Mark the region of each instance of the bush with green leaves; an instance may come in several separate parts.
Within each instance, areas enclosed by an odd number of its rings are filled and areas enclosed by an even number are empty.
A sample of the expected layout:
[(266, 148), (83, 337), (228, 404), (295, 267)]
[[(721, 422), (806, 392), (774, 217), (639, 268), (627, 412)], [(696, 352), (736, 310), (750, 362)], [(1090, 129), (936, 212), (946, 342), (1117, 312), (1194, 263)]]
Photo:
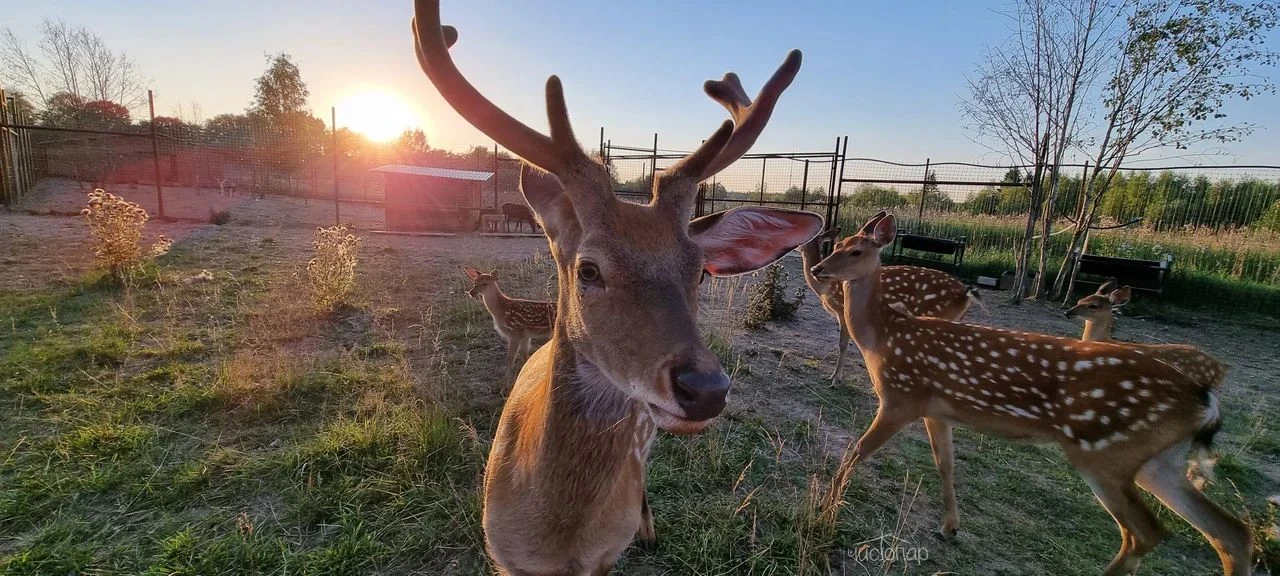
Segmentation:
[(789, 275), (780, 263), (775, 263), (765, 269), (759, 282), (751, 286), (748, 293), (747, 310), (742, 322), (744, 327), (750, 329), (758, 329), (770, 320), (788, 320), (794, 317), (796, 311), (804, 300), (804, 291), (803, 287), (795, 291), (795, 296), (789, 300), (786, 295)]

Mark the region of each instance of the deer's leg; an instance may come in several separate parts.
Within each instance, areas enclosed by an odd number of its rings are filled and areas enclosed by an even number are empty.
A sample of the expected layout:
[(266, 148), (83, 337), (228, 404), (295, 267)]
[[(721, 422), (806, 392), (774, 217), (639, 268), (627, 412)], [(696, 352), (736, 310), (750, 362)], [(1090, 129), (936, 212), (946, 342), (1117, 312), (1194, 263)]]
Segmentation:
[(504, 385), (511, 383), (518, 352), (520, 347), (520, 340), (513, 335), (508, 341), (508, 349), (506, 363), (506, 373), (504, 379)]
[(1138, 484), (1198, 530), (1216, 550), (1223, 565), (1224, 574), (1228, 576), (1248, 576), (1250, 572), (1252, 547), (1251, 534), (1243, 523), (1220, 508), (1192, 485), (1185, 476), (1187, 445), (1183, 442), (1150, 461), (1141, 468), (1138, 475)]
[(840, 329), (837, 361), (834, 371), (831, 376), (831, 383), (833, 386), (839, 383), (841, 380), (843, 365), (850, 338), (844, 317), (841, 314), (839, 318)]
[(647, 500), (647, 494), (642, 493), (641, 519), (637, 537), (637, 541), (640, 546), (644, 548), (651, 549), (656, 545), (656, 532), (654, 528), (652, 512)]
[(858, 441), (854, 448), (853, 463), (855, 465), (875, 452), (900, 431), (918, 418), (918, 414), (904, 408), (891, 406), (882, 398), (881, 404), (873, 421), (867, 430)]
[(944, 537), (952, 537), (957, 534), (959, 525), (959, 514), (953, 481), (954, 463), (953, 430), (951, 424), (941, 420), (930, 418), (924, 418), (925, 427), (929, 437), (934, 460), (940, 476), (944, 505), (944, 516), (940, 531)]
[(1143, 557), (1167, 536), (1167, 532), (1144, 503), (1133, 482), (1134, 474), (1100, 470), (1077, 466), (1097, 498), (1113, 517), (1120, 529), (1122, 541), (1121, 548), (1105, 570), (1104, 576), (1127, 576), (1135, 573)]

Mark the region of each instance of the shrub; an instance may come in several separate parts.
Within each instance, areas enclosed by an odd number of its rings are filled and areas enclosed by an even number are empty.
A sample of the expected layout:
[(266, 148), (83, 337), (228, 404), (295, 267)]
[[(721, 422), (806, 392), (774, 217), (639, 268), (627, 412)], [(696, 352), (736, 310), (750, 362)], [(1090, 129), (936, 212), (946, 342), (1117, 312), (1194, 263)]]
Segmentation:
[(144, 253), (141, 242), (142, 233), (149, 217), (144, 208), (99, 188), (88, 194), (88, 205), (80, 211), (89, 226), (95, 258), (116, 276), (122, 275), (142, 262), (146, 258), (152, 258), (166, 253), (172, 244), (172, 240), (162, 235), (158, 237), (156, 243)]
[(221, 210), (210, 208), (209, 215), (209, 222), (216, 225), (222, 225), (228, 223), (231, 219), (231, 214), (229, 210)]
[(783, 268), (781, 263), (776, 263), (766, 268), (761, 280), (749, 289), (747, 308), (743, 321), (743, 327), (750, 329), (758, 329), (771, 320), (786, 320), (794, 317), (795, 312), (803, 301), (804, 295), (803, 289), (797, 290), (794, 299), (788, 300), (785, 295), (789, 275)]
[(357, 255), (360, 239), (349, 232), (346, 226), (335, 226), (327, 228), (317, 228), (313, 242), (314, 256), (307, 265), (313, 301), (317, 309), (324, 311), (330, 310), (350, 293), (354, 286), (355, 270), (358, 260)]

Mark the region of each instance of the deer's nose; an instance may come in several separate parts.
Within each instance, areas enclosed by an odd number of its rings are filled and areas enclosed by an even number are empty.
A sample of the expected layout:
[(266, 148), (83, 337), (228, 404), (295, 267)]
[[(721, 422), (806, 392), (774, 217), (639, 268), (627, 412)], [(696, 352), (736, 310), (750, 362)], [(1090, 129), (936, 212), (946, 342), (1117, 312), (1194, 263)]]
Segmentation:
[(704, 372), (680, 367), (672, 369), (671, 377), (674, 397), (677, 403), (683, 410), (687, 419), (694, 421), (703, 421), (718, 416), (724, 409), (731, 383), (724, 371)]
[(820, 263), (811, 267), (810, 271), (813, 276), (820, 276), (824, 270), (824, 268)]

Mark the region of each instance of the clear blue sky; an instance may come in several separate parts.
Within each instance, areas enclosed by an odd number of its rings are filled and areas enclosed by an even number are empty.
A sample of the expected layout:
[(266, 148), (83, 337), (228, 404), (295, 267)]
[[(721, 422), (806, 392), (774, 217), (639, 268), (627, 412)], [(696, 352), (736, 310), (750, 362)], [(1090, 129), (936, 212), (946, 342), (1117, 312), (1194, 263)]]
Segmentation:
[[(546, 127), (541, 87), (549, 73), (561, 75), (579, 139), (594, 148), (600, 125), (614, 142), (648, 146), (658, 131), (661, 147), (688, 148), (710, 133), (724, 117), (724, 111), (700, 93), (701, 82), (730, 70), (737, 71), (752, 94), (791, 47), (804, 50), (804, 65), (796, 82), (785, 95), (756, 151), (808, 151), (829, 149), (838, 135), (850, 135), (849, 153), (901, 161), (946, 160), (1003, 162), (1001, 158), (968, 140), (957, 103), (985, 42), (996, 43), (1008, 35), (1007, 21), (996, 12), (1006, 4), (936, 0), (897, 2), (650, 1), (625, 3), (578, 0), (507, 2), (444, 0), (444, 20), (461, 29), (454, 59), (474, 84), (512, 114), (540, 129)], [(204, 117), (243, 110), (252, 96), (252, 81), (265, 67), (264, 53), (284, 51), (294, 55), (311, 89), (311, 106), (318, 116), (357, 90), (375, 87), (400, 95), (423, 117), (433, 144), (455, 147), (465, 143), (487, 143), (442, 102), (416, 65), (409, 30), (411, 1), (243, 1), (45, 0), (6, 7), (4, 24), (34, 44), (41, 17), (50, 16), (88, 27), (136, 59), (159, 96), (158, 113), (173, 114), (178, 103), (200, 102)], [(1263, 125), (1255, 135), (1225, 148), (1232, 155), (1209, 162), (1280, 163), (1280, 97), (1267, 96), (1228, 107), (1231, 117)]]

